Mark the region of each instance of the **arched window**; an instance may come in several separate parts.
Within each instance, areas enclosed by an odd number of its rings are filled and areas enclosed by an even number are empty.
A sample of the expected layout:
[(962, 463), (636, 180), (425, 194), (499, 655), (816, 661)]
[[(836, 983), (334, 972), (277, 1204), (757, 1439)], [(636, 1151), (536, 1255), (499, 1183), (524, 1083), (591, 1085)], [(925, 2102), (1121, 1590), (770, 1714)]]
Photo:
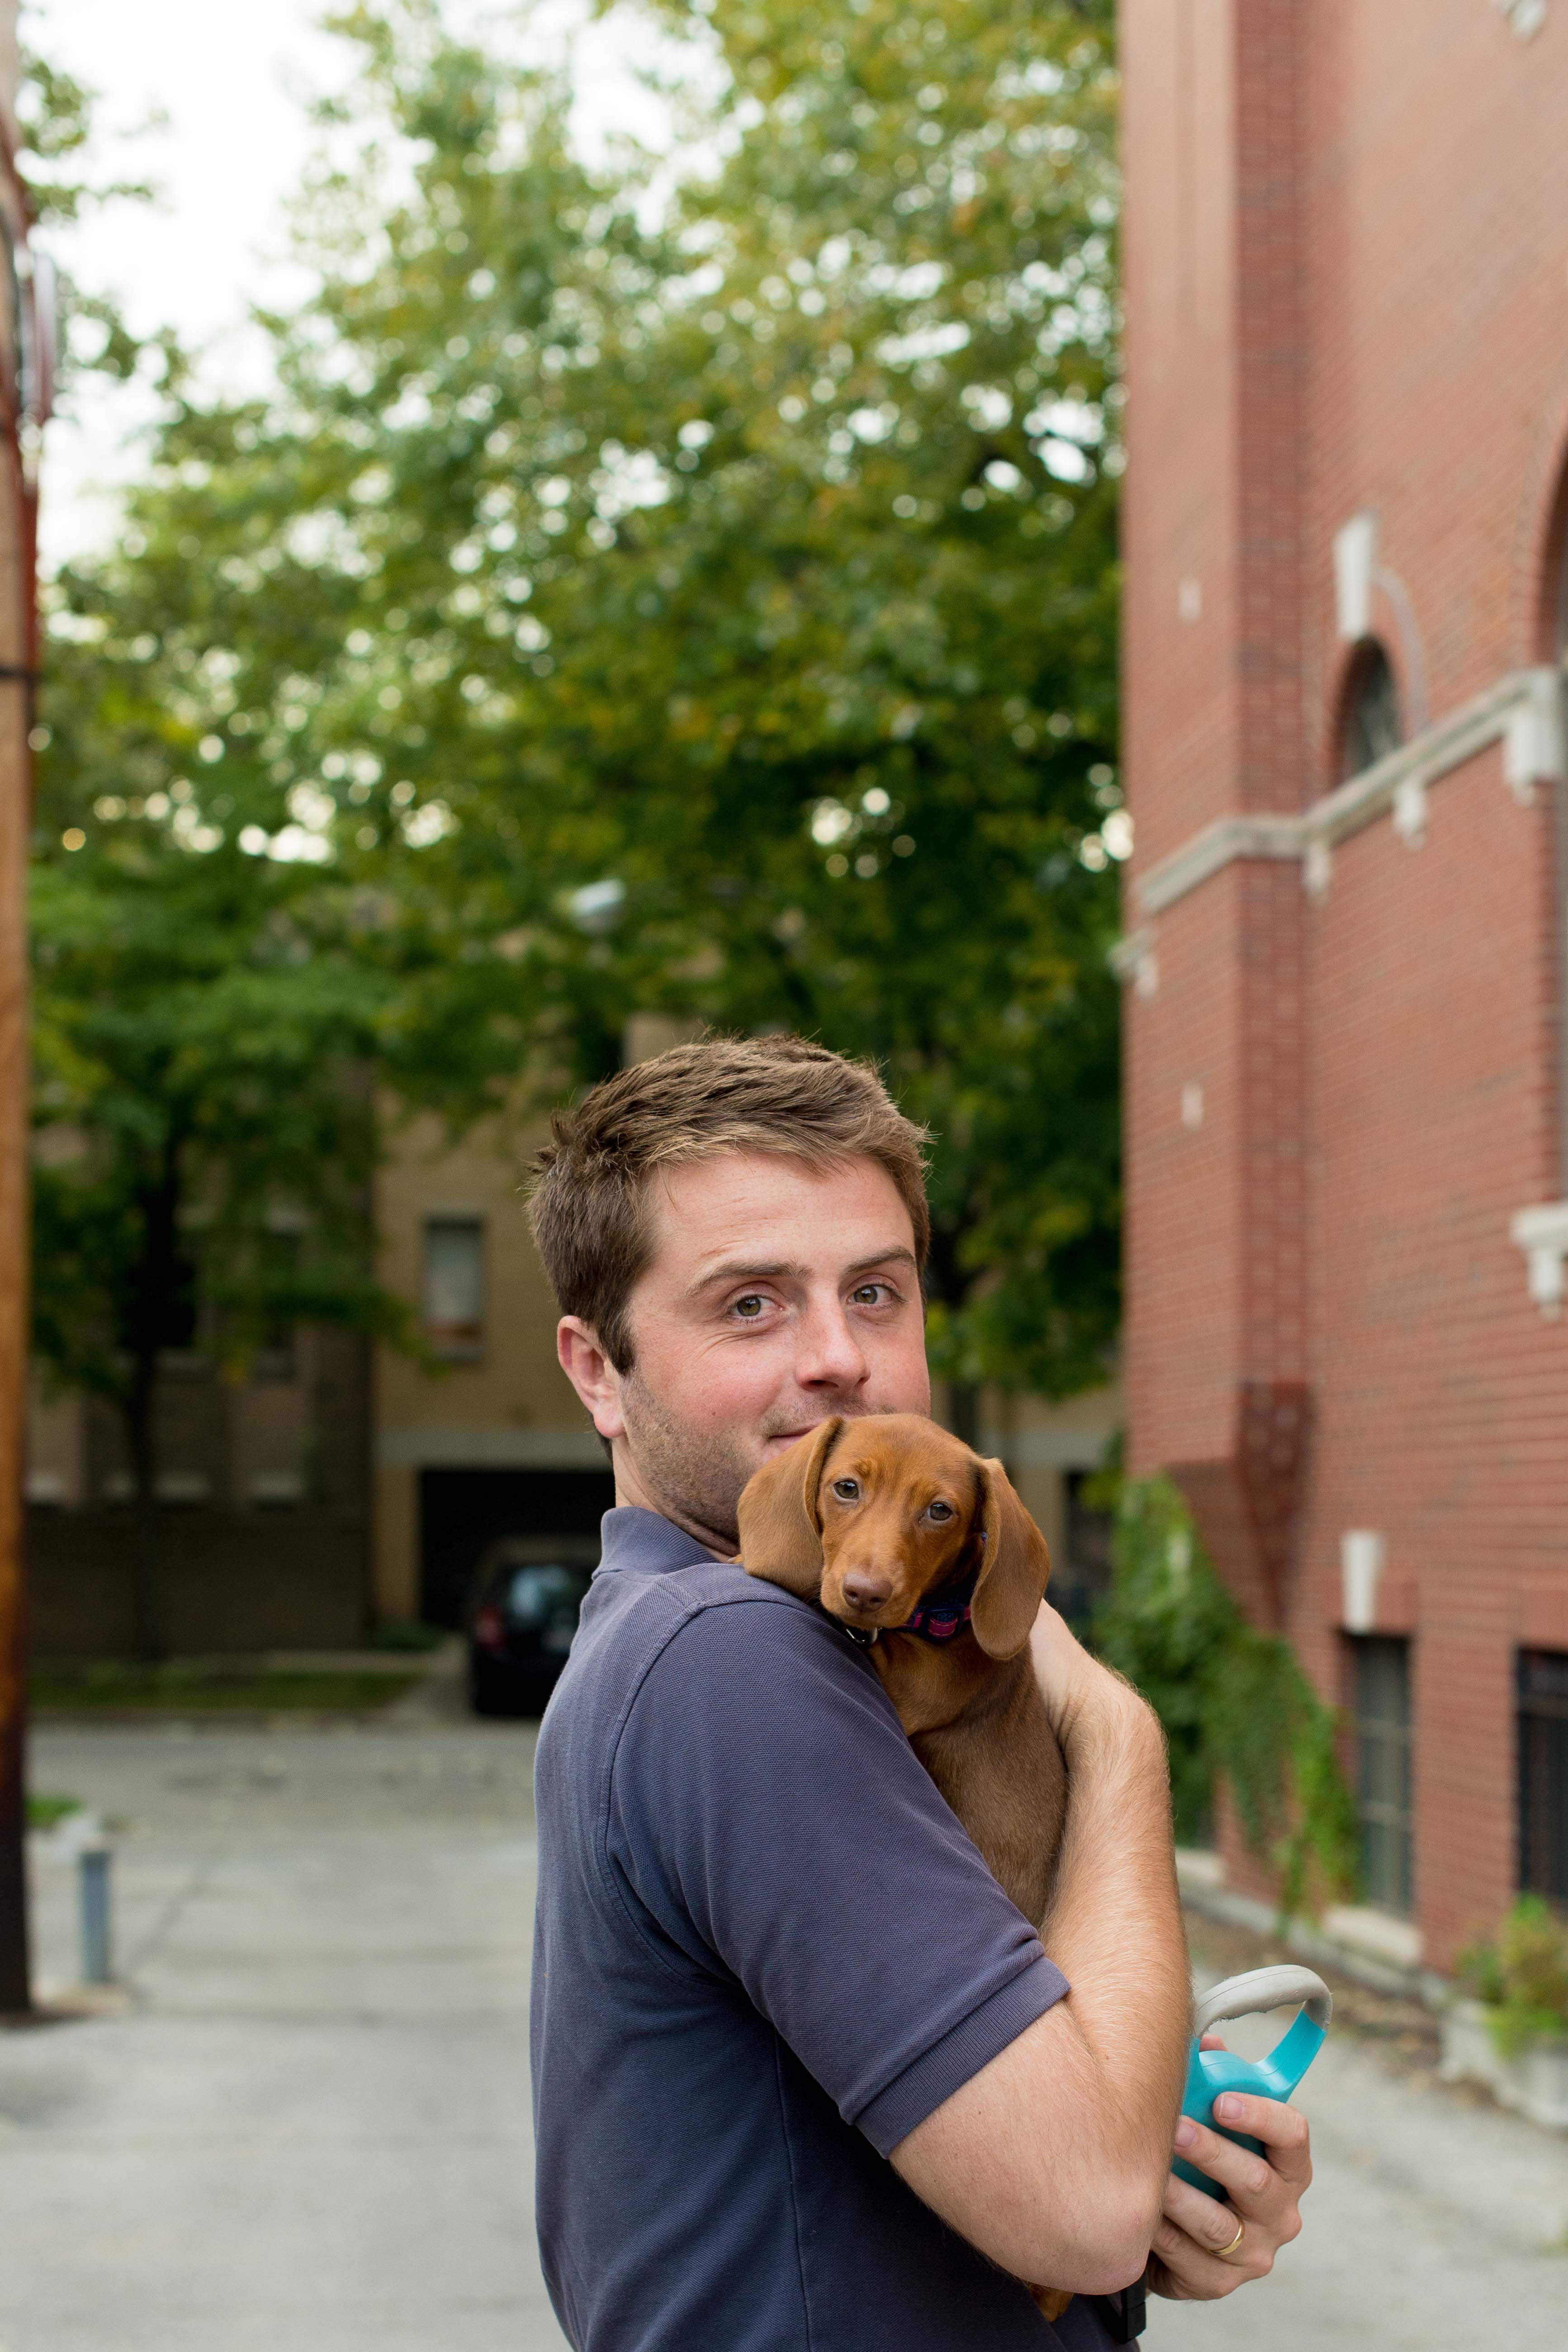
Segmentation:
[(1387, 654), (1380, 643), (1368, 638), (1356, 650), (1345, 688), (1342, 730), (1341, 780), (1349, 780), (1377, 762), (1399, 746), (1404, 738), (1397, 685)]

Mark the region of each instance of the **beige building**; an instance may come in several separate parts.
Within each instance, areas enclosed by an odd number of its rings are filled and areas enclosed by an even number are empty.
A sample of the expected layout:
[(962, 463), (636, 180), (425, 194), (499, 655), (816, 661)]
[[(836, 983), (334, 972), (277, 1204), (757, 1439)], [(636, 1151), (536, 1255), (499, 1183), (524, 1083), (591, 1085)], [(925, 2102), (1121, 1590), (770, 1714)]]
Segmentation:
[(498, 1120), (453, 1146), (432, 1122), (411, 1128), (378, 1182), (383, 1282), (416, 1305), (428, 1358), (424, 1363), (385, 1347), (377, 1351), (374, 1378), (374, 1593), (380, 1619), (454, 1622), (478, 1556), (489, 1538), (510, 1533), (594, 1533), (614, 1496), (605, 1454), (555, 1360), (555, 1306), (527, 1230), (522, 1188), (531, 1137), (522, 1128)]
[[(605, 1452), (555, 1360), (553, 1300), (533, 1250), (523, 1208), (525, 1172), (538, 1128), (500, 1118), (455, 1143), (436, 1121), (415, 1121), (400, 1133), (376, 1183), (381, 1279), (413, 1308), (422, 1348), (417, 1356), (325, 1329), (281, 1335), (238, 1381), (223, 1378), (194, 1330), (191, 1346), (165, 1356), (157, 1412), (161, 1608), (171, 1649), (181, 1654), (353, 1646), (374, 1627), (412, 1621), (456, 1624), (484, 1546), (502, 1535), (594, 1535), (614, 1493)], [(26, 1481), (34, 1646), (46, 1654), (115, 1654), (132, 1645), (129, 1465), (114, 1418), (105, 1408), (34, 1381)], [(988, 1399), (981, 1442), (1004, 1460), (1052, 1545), (1058, 1598), (1080, 1608), (1104, 1570), (1105, 1528), (1080, 1496), (1120, 1419), (1117, 1392), (1109, 1389), (1052, 1409), (1028, 1399)]]

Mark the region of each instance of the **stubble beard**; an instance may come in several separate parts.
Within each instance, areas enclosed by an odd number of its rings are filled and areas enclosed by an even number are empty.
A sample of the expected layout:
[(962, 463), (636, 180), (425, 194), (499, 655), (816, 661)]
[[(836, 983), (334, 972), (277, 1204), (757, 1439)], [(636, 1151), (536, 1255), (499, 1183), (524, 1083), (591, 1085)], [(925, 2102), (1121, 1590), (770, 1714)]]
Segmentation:
[[(621, 1402), (628, 1447), (646, 1491), (658, 1499), (666, 1515), (690, 1529), (711, 1533), (732, 1544), (739, 1542), (738, 1505), (742, 1492), (763, 1458), (736, 1431), (700, 1433), (679, 1422), (634, 1369), (622, 1381)], [(780, 1415), (773, 1428), (763, 1422), (756, 1434), (762, 1442), (800, 1427), (798, 1411), (794, 1419)], [(834, 1412), (852, 1414), (866, 1408), (846, 1402), (831, 1404), (817, 1419)]]

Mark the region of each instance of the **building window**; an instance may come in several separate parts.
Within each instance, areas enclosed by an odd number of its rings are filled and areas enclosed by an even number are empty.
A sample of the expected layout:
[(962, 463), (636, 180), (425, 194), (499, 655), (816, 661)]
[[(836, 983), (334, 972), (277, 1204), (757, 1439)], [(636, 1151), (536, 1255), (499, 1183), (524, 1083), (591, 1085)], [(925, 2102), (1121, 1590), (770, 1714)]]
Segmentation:
[(1520, 1878), (1521, 1887), (1568, 1906), (1568, 1654), (1525, 1650), (1519, 1661)]
[(1401, 1638), (1369, 1636), (1352, 1639), (1352, 1708), (1363, 1881), (1368, 1900), (1387, 1910), (1408, 1915), (1413, 1902), (1413, 1826), (1408, 1642)]
[(1385, 650), (1374, 640), (1368, 639), (1356, 651), (1345, 689), (1341, 769), (1342, 781), (1354, 777), (1398, 748), (1404, 738), (1396, 681)]
[(484, 1341), (484, 1231), (481, 1218), (438, 1215), (425, 1223), (422, 1295), (425, 1334), (433, 1349), (448, 1360), (472, 1361), (482, 1356)]

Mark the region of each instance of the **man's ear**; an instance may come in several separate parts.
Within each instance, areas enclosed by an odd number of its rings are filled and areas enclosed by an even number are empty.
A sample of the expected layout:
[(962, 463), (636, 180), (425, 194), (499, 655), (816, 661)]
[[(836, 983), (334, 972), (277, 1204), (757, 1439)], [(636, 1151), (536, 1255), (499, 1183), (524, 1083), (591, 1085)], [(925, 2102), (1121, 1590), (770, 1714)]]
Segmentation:
[(984, 1539), (978, 1580), (971, 1608), (971, 1624), (981, 1647), (994, 1659), (1009, 1659), (1022, 1650), (1029, 1637), (1050, 1573), (1050, 1556), (1045, 1538), (1018, 1498), (999, 1460), (980, 1463), (980, 1516)]
[(818, 1496), (826, 1460), (845, 1423), (834, 1416), (756, 1472), (742, 1491), (737, 1509), (741, 1562), (748, 1571), (814, 1601), (819, 1598), (823, 1566)]
[(619, 1379), (596, 1332), (580, 1318), (562, 1317), (557, 1327), (557, 1358), (603, 1441), (611, 1442), (626, 1434)]

